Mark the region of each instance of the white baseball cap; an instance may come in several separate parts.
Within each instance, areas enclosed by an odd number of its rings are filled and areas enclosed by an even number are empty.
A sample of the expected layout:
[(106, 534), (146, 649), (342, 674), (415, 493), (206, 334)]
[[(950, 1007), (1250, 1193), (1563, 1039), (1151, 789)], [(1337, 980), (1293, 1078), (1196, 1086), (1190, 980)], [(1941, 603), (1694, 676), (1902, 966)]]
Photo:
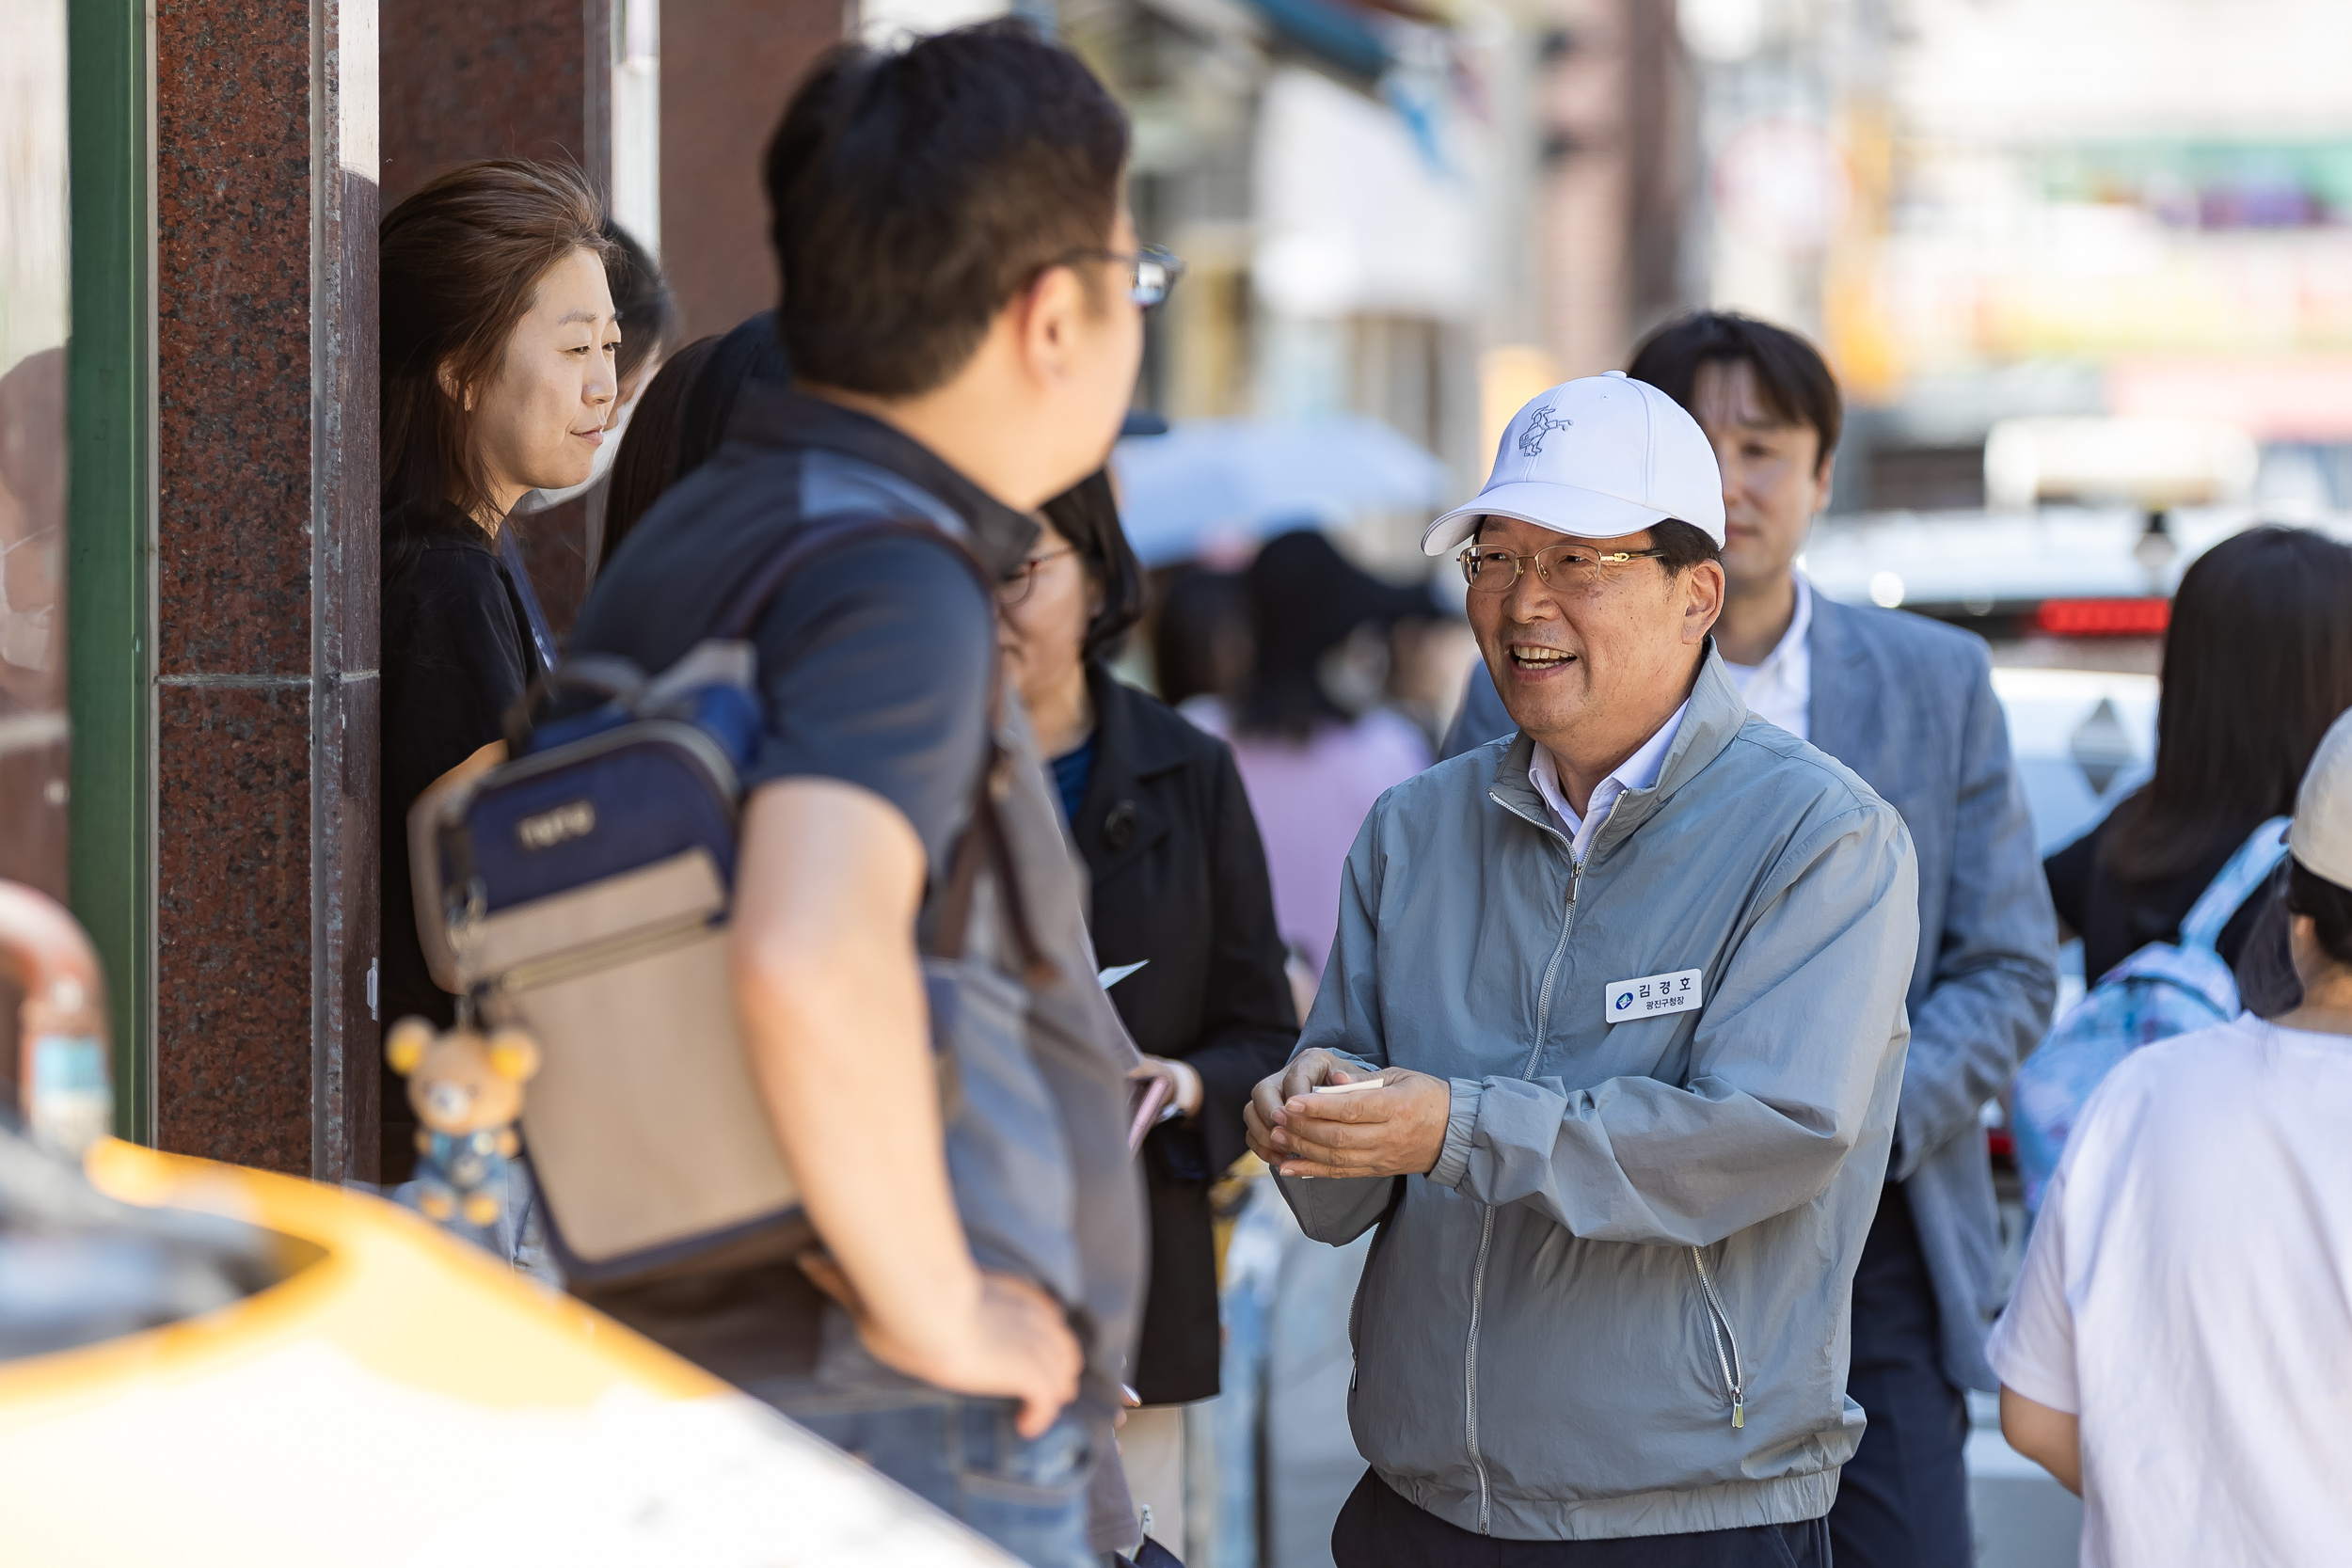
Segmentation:
[(1513, 418), (1502, 436), (1490, 477), (1478, 498), (1443, 515), (1427, 527), (1422, 543), (1425, 555), (1444, 555), (1470, 538), (1483, 515), (1504, 515), (1580, 538), (1612, 538), (1640, 531), (1671, 517), (1702, 529), (1719, 547), (1725, 542), (1721, 477), (1709, 441), (1691, 415), (1661, 389), (1614, 371), (1561, 384), (1534, 397)]
[(2325, 735), (2300, 785), (2288, 837), (2291, 853), (2307, 869), (2337, 886), (2352, 887), (2352, 710), (2339, 717)]

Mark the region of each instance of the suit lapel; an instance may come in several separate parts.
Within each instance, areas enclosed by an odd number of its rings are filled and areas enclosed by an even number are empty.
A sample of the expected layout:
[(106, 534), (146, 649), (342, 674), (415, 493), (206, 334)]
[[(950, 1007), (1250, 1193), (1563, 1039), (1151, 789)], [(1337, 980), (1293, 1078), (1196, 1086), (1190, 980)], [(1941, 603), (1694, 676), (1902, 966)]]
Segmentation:
[(1881, 753), (1894, 728), (1872, 705), (1894, 699), (1894, 693), (1870, 682), (1867, 653), (1853, 626), (1858, 612), (1821, 594), (1817, 588), (1813, 595), (1813, 616), (1807, 638), (1810, 671), (1808, 719), (1810, 743), (1876, 784), (1885, 775)]

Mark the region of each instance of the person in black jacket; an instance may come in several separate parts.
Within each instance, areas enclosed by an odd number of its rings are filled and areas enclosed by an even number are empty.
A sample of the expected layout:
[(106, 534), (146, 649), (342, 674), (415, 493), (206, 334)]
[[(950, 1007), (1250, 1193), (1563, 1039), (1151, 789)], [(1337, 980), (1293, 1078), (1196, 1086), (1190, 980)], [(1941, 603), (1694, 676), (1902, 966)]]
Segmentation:
[[(382, 587), (380, 1019), (420, 1016), (445, 1029), (453, 1022), (456, 999), (436, 983), (423, 958), (411, 881), (405, 817), (419, 795), (447, 773), (497, 760), (504, 713), (545, 670), (529, 584), (500, 551), (507, 515), (529, 490), (567, 488), (589, 478), (616, 394), (620, 329), (605, 269), (609, 250), (596, 197), (576, 174), (560, 166), (497, 160), (463, 166), (429, 182), (385, 215), (381, 228)], [(381, 1180), (403, 1181), (413, 1168), (415, 1126), (400, 1080), (387, 1069), (381, 1083)]]
[(1103, 656), (1141, 612), (1142, 574), (1121, 531), (1108, 477), (1100, 471), (1045, 505), (1046, 528), (1000, 591), (1000, 640), (1092, 880), (1091, 928), (1099, 962), (1107, 969), (1142, 964), (1108, 993), (1147, 1059), (1137, 1075), (1164, 1078), (1173, 1113), (1143, 1143), (1152, 1225), (1150, 1279), (1141, 1336), (1129, 1378), (1144, 1407), (1132, 1413), (1120, 1439), (1131, 1491), (1152, 1515), (1152, 1534), (1181, 1551), (1184, 1539), (1181, 1405), (1217, 1394), (1221, 1339), (1209, 1185), (1245, 1151), (1242, 1108), (1254, 1083), (1286, 1060), (1299, 1030), (1257, 826), (1229, 748), (1109, 672)]

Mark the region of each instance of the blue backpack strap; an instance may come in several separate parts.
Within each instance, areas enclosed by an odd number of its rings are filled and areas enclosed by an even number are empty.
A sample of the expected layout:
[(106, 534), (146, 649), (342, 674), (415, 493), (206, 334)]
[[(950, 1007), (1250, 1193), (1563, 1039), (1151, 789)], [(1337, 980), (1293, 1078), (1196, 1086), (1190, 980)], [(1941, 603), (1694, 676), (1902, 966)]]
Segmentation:
[(614, 655), (577, 655), (545, 671), (503, 716), (502, 727), (510, 759), (525, 755), (531, 749), (532, 733), (544, 721), (550, 700), (565, 692), (578, 692), (622, 702), (633, 702), (647, 683), (635, 663)]
[(2290, 818), (2280, 816), (2269, 819), (2257, 828), (2233, 856), (2182, 921), (2180, 946), (2212, 952), (2223, 928), (2250, 895), (2269, 876), (2287, 851), (2283, 834)]
[[(989, 759), (977, 784), (972, 817), (957, 844), (945, 887), (938, 890), (938, 910), (928, 952), (947, 958), (961, 958), (978, 873), (993, 864), (1004, 892), (1004, 914), (1025, 968), (1020, 977), (1034, 988), (1049, 984), (1056, 971), (1036, 936), (1006, 835), (997, 816), (995, 781), (1004, 758), (994, 746), (1002, 695), (993, 641), (988, 693)], [(979, 560), (962, 542), (932, 523), (878, 513), (843, 513), (822, 516), (806, 523), (739, 586), (720, 613), (711, 635), (721, 640), (747, 640), (783, 583), (815, 558), (847, 544), (881, 537), (915, 538), (945, 545), (965, 565), (993, 605), (995, 588)]]

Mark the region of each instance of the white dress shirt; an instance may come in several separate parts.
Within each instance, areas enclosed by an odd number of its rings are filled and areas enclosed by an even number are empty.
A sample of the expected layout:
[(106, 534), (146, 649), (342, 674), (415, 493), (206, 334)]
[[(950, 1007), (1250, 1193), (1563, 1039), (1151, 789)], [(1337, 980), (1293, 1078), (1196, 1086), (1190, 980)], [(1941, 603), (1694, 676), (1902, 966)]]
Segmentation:
[(1585, 858), (1593, 833), (1608, 816), (1610, 809), (1623, 792), (1654, 787), (1688, 705), (1686, 700), (1647, 741), (1593, 789), (1586, 813), (1580, 816), (1570, 806), (1560, 785), (1556, 762), (1547, 748), (1535, 744), (1530, 767), (1530, 779), (1570, 837), (1573, 854), (1580, 863)]
[(1751, 666), (1725, 661), (1725, 668), (1740, 692), (1749, 711), (1802, 739), (1809, 739), (1810, 662), (1807, 638), (1812, 613), (1812, 594), (1804, 573), (1792, 572), (1795, 588), (1795, 610), (1787, 631), (1762, 663)]

